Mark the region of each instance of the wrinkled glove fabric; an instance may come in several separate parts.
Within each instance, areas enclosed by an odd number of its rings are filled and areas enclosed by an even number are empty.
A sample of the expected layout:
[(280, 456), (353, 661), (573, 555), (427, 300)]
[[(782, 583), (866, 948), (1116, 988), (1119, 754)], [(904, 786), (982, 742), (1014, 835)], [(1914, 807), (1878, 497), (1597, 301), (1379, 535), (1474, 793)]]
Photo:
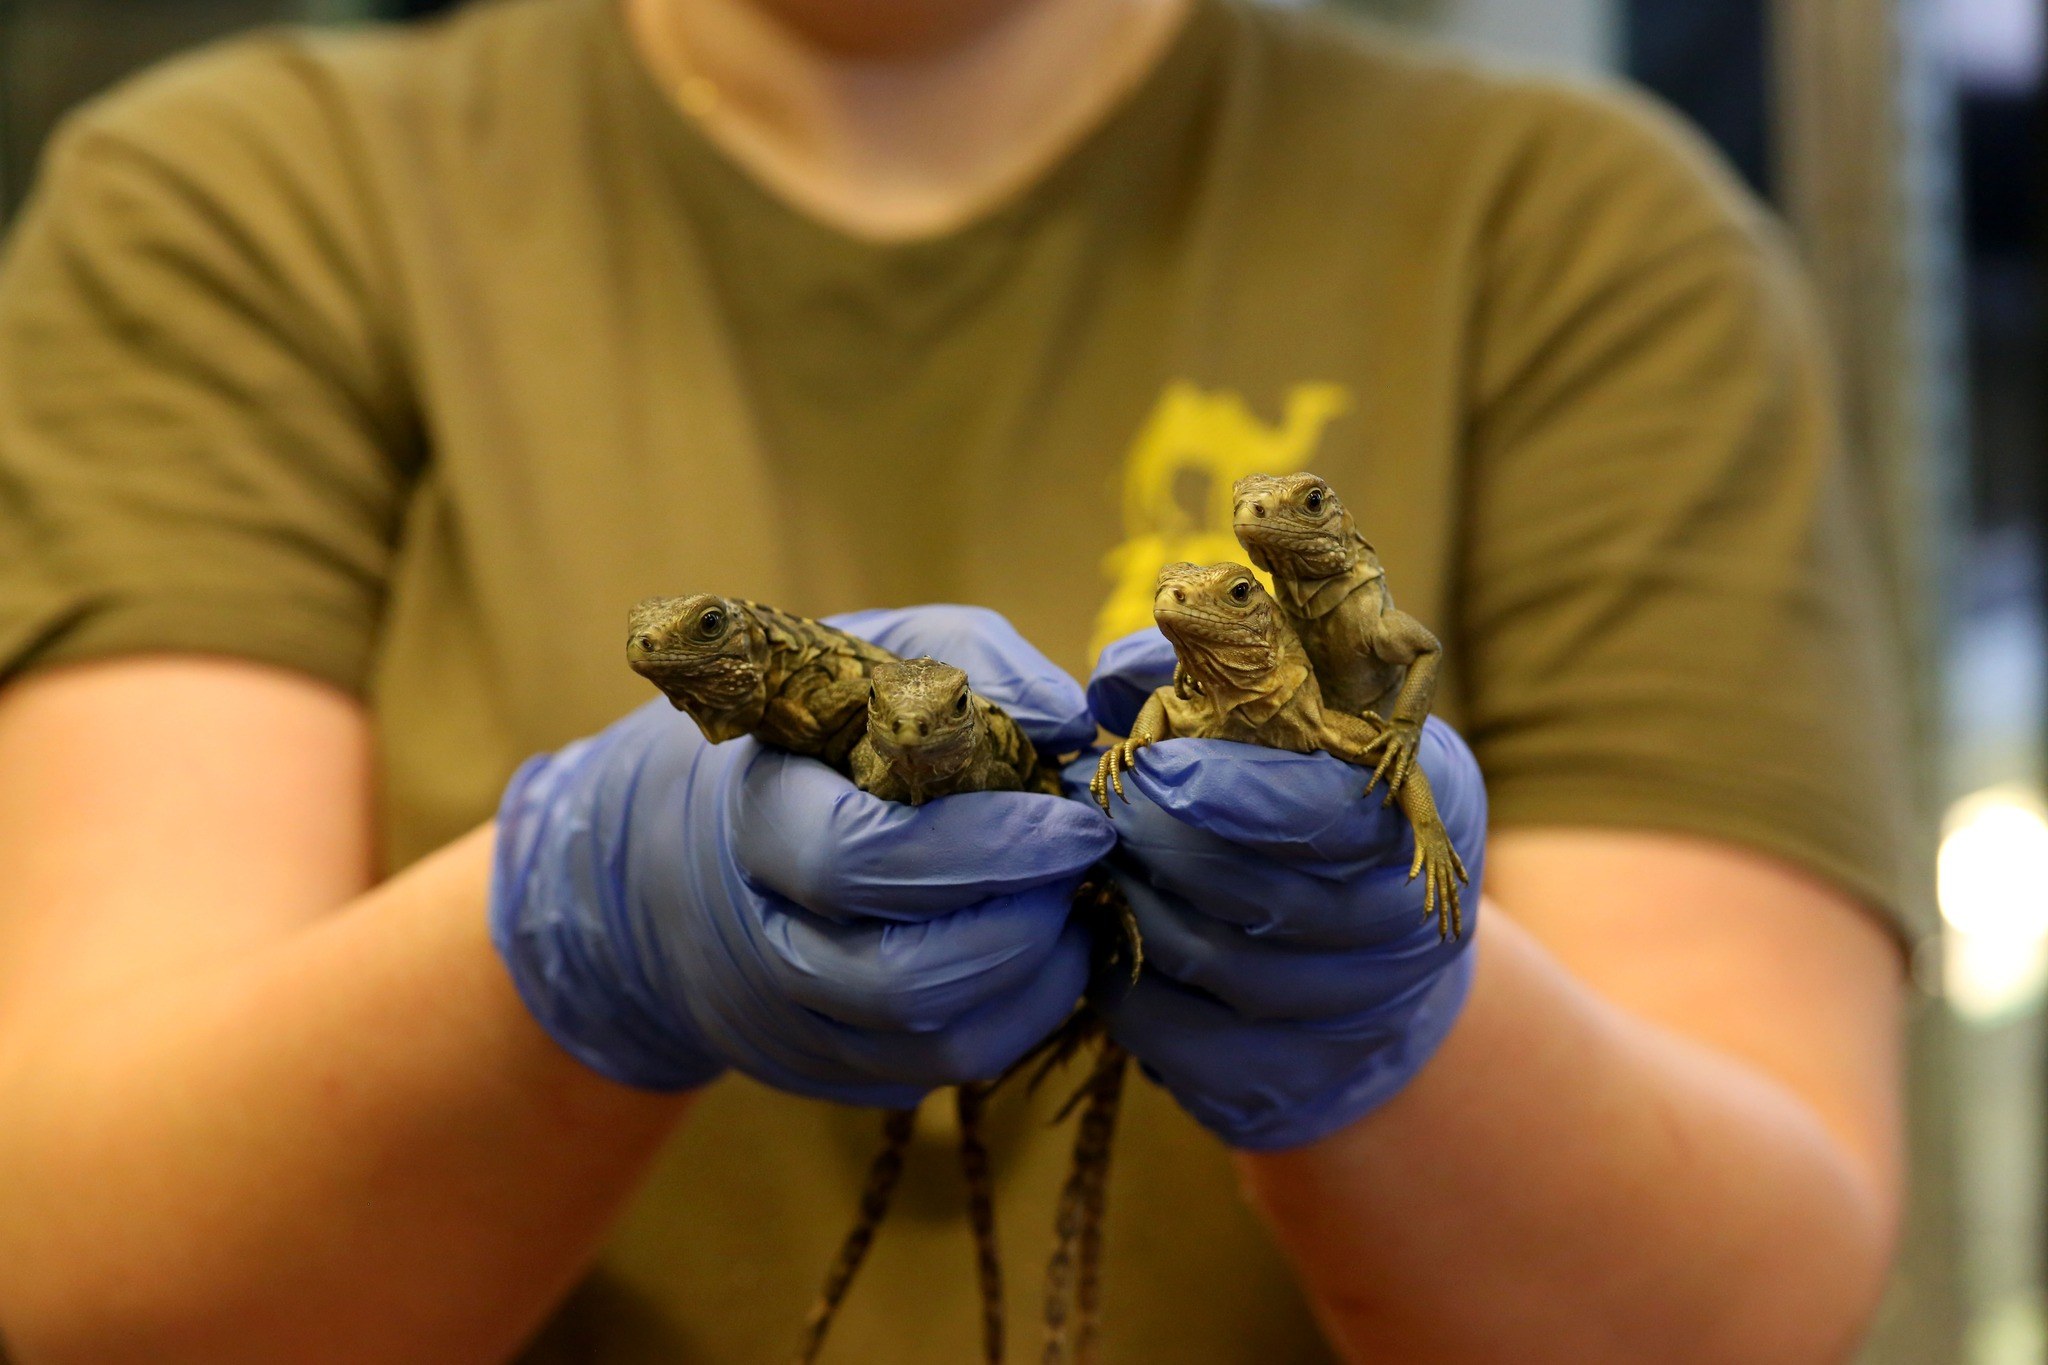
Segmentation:
[[(1081, 803), (1029, 793), (970, 793), (914, 808), (871, 798), (824, 764), (740, 739), (711, 746), (688, 718), (656, 699), (597, 735), (526, 763), (502, 799), (490, 909), (493, 939), (530, 1011), (561, 1046), (598, 1072), (629, 1085), (672, 1091), (704, 1085), (729, 1067), (790, 1093), (878, 1107), (906, 1108), (934, 1086), (993, 1077), (1064, 1021), (1086, 984), (1089, 952), (1080, 926), (1069, 923), (1069, 899), (1083, 872), (1113, 846), (1110, 824)], [(964, 607), (862, 613), (834, 622), (900, 654), (927, 653), (958, 665), (1050, 752), (1071, 751), (1094, 733), (1080, 689), (994, 614)]]
[[(1448, 1033), (1469, 990), (1486, 829), (1485, 787), (1470, 751), (1450, 726), (1431, 718), (1418, 757), (1472, 878), (1465, 939), (1444, 941), (1423, 917), (1423, 884), (1407, 880), (1414, 835), (1402, 814), (1363, 794), (1368, 772), (1324, 754), (1299, 754), (1222, 741), (1173, 739), (1144, 750), (1125, 781), (1131, 800), (1114, 806), (1120, 849), (1111, 861), (1144, 933), (1145, 972), (1109, 1009), (1111, 1032), (1191, 1115), (1235, 1147), (1280, 1150), (1326, 1137), (1383, 1105), (1421, 1069)], [(1173, 653), (1158, 632), (1142, 632), (1109, 647), (1088, 690), (1104, 728), (1122, 733), (1149, 692), (1172, 678)], [(1066, 770), (1068, 792), (1085, 794), (1092, 759)]]

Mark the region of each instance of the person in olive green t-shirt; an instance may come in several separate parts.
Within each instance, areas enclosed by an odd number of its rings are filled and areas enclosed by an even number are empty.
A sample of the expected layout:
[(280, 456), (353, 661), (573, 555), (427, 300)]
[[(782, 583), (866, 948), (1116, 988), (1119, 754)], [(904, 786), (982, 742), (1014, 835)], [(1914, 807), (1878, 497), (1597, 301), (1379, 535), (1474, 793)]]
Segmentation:
[[(1777, 230), (1684, 131), (1630, 95), (1497, 74), (1362, 27), (1232, 0), (623, 0), (501, 0), (419, 27), (253, 35), (170, 64), (78, 112), (56, 140), (0, 271), (0, 1114), (0, 1334), (22, 1359), (752, 1361), (784, 1354), (855, 1199), (874, 1119), (729, 1077), (687, 1098), (629, 1090), (572, 1061), (529, 1017), (486, 935), (493, 809), (518, 763), (610, 724), (647, 696), (621, 659), (625, 607), (651, 592), (718, 590), (809, 614), (949, 600), (991, 606), (1077, 678), (1103, 644), (1142, 625), (1161, 564), (1241, 558), (1227, 525), (1234, 477), (1314, 468), (1344, 494), (1409, 611), (1445, 640), (1440, 704), (1484, 769), (1493, 825), (1472, 995), (1439, 1053), (1393, 1101), (1331, 1138), (1279, 1154), (1230, 1153), (1153, 1086), (1134, 1083), (1110, 1196), (1106, 1355), (1123, 1360), (1823, 1361), (1848, 1349), (1882, 1286), (1899, 1205), (1898, 945), (1918, 927), (1901, 792), (1898, 663), (1842, 458), (1815, 326)], [(842, 1360), (970, 1359), (976, 1316), (944, 1121), (928, 1113), (903, 1194), (831, 1344)], [(1065, 1151), (1043, 1101), (995, 1111), (1012, 1321), (1029, 1324)]]

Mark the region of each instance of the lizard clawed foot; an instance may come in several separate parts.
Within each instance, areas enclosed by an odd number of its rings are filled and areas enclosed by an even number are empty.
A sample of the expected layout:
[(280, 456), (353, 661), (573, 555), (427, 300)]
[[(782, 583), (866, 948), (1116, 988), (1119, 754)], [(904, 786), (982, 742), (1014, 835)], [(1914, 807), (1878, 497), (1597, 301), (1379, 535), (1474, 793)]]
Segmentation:
[(1368, 712), (1363, 719), (1375, 725), (1377, 732), (1366, 744), (1357, 761), (1369, 761), (1377, 750), (1378, 758), (1363, 795), (1369, 796), (1384, 779), (1386, 790), (1383, 805), (1391, 806), (1413, 770), (1421, 736), (1421, 725), (1406, 721), (1390, 721)]
[(1088, 995), (1093, 1000), (1108, 1000), (1138, 981), (1144, 959), (1142, 934), (1133, 908), (1119, 885), (1100, 864), (1084, 877), (1072, 900), (1074, 913), (1090, 928), (1091, 962)]
[(1128, 803), (1129, 799), (1121, 780), (1122, 773), (1134, 767), (1134, 757), (1137, 750), (1145, 745), (1146, 741), (1138, 739), (1127, 739), (1110, 745), (1099, 760), (1096, 774), (1090, 783), (1090, 793), (1105, 813), (1113, 815), (1108, 795), (1113, 788), (1115, 795)]
[(1419, 875), (1425, 876), (1425, 902), (1422, 915), (1424, 921), (1435, 920), (1441, 940), (1462, 938), (1463, 931), (1461, 886), (1469, 884), (1469, 876), (1446, 831), (1439, 825), (1436, 829), (1416, 831), (1416, 850), (1408, 878), (1411, 882)]
[(1172, 683), (1175, 696), (1184, 701), (1193, 699), (1206, 695), (1199, 680), (1177, 661)]

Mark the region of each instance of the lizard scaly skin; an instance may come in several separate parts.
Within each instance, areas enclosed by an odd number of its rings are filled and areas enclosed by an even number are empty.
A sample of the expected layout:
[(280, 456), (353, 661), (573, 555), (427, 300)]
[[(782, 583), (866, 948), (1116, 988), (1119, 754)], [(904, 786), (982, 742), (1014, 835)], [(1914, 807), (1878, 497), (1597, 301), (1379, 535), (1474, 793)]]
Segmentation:
[[(1203, 567), (1182, 563), (1161, 571), (1154, 603), (1155, 619), (1174, 647), (1186, 680), (1157, 689), (1143, 706), (1126, 740), (1111, 745), (1101, 758), (1090, 791), (1107, 812), (1112, 792), (1123, 798), (1122, 773), (1131, 768), (1137, 750), (1169, 738), (1227, 739), (1298, 752), (1326, 751), (1350, 763), (1369, 766), (1382, 747), (1387, 724), (1326, 706), (1316, 672), (1288, 616), (1245, 566), (1227, 563)], [(1436, 809), (1426, 778), (1418, 767), (1395, 790), (1414, 831), (1415, 852), (1409, 876), (1426, 876), (1424, 918), (1435, 918), (1442, 935), (1462, 934), (1461, 886), (1469, 879)]]
[(851, 771), (856, 785), (883, 799), (918, 805), (934, 797), (964, 792), (1032, 790), (1059, 795), (1057, 770), (1041, 762), (1034, 746), (1007, 714), (971, 690), (964, 670), (927, 658), (877, 664), (870, 673), (866, 731), (851, 753)]
[[(851, 754), (853, 780), (865, 791), (880, 798), (917, 805), (935, 797), (974, 791), (1057, 790), (1057, 774), (1039, 761), (1035, 748), (1007, 714), (972, 691), (964, 670), (925, 657), (877, 665), (871, 673), (866, 732)], [(994, 1085), (974, 1081), (956, 1087), (956, 1115), (981, 1304), (984, 1361), (1003, 1360), (1005, 1332), (1001, 1267), (996, 1231), (993, 1184), (983, 1132), (983, 1110)]]
[[(836, 628), (742, 599), (699, 594), (646, 599), (629, 614), (628, 661), (716, 744), (747, 734), (777, 748), (823, 760), (875, 796), (916, 805), (934, 797), (966, 791), (1027, 790), (1060, 794), (1058, 766), (1046, 761), (1007, 713), (970, 690), (964, 671), (927, 659), (906, 660)], [(857, 1214), (807, 1320), (796, 1360), (813, 1362), (886, 1214), (914, 1134), (914, 1109), (885, 1113), (882, 1147), (871, 1164)], [(982, 1133), (984, 1104), (1001, 1079), (956, 1087), (960, 1150), (982, 1299), (984, 1358), (993, 1365), (1003, 1358), (1004, 1323), (992, 1180)], [(1116, 1091), (1091, 1080), (1091, 1107), (1076, 1146), (1074, 1187), (1086, 1195), (1080, 1219), (1083, 1342), (1092, 1337), (1096, 1264)], [(1134, 975), (1139, 952), (1134, 917), (1105, 874), (1096, 874), (1077, 894), (1077, 904), (1117, 918), (1124, 932), (1099, 969), (1106, 973), (1125, 963)], [(1060, 1058), (1101, 1035), (1100, 1020), (1086, 1010), (1041, 1045), (1045, 1053)], [(1123, 1064), (1123, 1052), (1103, 1037), (1096, 1075)]]
[(1385, 732), (1377, 739), (1374, 781), (1387, 780), (1390, 803), (1412, 772), (1422, 727), (1431, 708), (1442, 654), (1439, 640), (1419, 622), (1395, 607), (1382, 566), (1337, 494), (1318, 475), (1304, 473), (1279, 476), (1249, 475), (1234, 484), (1233, 530), (1253, 564), (1271, 575), (1276, 600), (1293, 625), (1314, 670), (1327, 706), (1350, 714), (1385, 719)]
[(646, 599), (633, 608), (629, 618), (628, 663), (651, 682), (678, 708), (690, 714), (712, 743), (721, 743), (747, 733), (774, 747), (818, 758), (850, 776), (849, 756), (865, 730), (869, 674), (875, 665), (895, 660), (893, 653), (825, 624), (744, 600), (698, 594)]
[[(872, 672), (902, 665), (894, 654), (826, 624), (745, 600), (695, 594), (643, 600), (629, 614), (627, 654), (630, 667), (654, 684), (676, 708), (689, 714), (712, 744), (751, 734), (765, 744), (824, 761), (849, 778), (854, 776), (854, 751), (867, 743)], [(916, 1130), (914, 1108), (884, 1113), (883, 1141), (864, 1182), (854, 1226), (845, 1237), (807, 1319), (796, 1357), (800, 1365), (814, 1361), (888, 1211)], [(960, 1099), (963, 1163), (970, 1183), (970, 1217), (986, 1197), (986, 1148), (980, 1141), (980, 1095), (969, 1097), (963, 1089)]]
[[(867, 735), (853, 752), (856, 785), (880, 797), (916, 804), (935, 796), (986, 790), (1060, 791), (1058, 769), (1040, 760), (1031, 743), (1004, 712), (973, 692), (963, 670), (924, 657), (873, 668)], [(1095, 1041), (1098, 1046), (1088, 1079), (1071, 1103), (1082, 1103), (1068, 1179), (1062, 1189), (1055, 1222), (1056, 1248), (1047, 1270), (1044, 1365), (1091, 1360), (1099, 1321), (1099, 1268), (1109, 1166), (1128, 1055), (1105, 1035), (1099, 1015), (1087, 1007), (1043, 1045), (1048, 1065)], [(958, 1088), (963, 1163), (970, 1189), (969, 1212), (981, 1281), (985, 1359), (1001, 1360), (1004, 1331), (993, 1205), (979, 1129), (980, 1109), (994, 1085), (969, 1084)], [(1109, 982), (1119, 965), (1132, 966), (1139, 952), (1134, 916), (1112, 880), (1098, 874), (1076, 897), (1084, 912), (1121, 921), (1122, 933), (1113, 938), (1125, 955), (1098, 962), (1097, 981)]]

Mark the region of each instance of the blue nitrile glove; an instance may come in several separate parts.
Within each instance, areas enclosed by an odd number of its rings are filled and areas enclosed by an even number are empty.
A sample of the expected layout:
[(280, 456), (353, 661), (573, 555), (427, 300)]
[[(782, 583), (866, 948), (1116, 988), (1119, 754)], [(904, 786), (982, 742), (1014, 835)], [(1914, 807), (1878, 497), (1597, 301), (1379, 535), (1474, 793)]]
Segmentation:
[[(1089, 954), (1082, 927), (1068, 923), (1069, 899), (1082, 873), (1111, 849), (1115, 835), (1100, 812), (1058, 797), (1020, 793), (964, 793), (915, 808), (870, 798), (821, 762), (771, 750), (747, 738), (711, 746), (691, 719), (657, 698), (597, 735), (526, 763), (502, 799), (490, 912), (494, 940), (526, 1005), (565, 1049), (605, 1076), (640, 1087), (677, 1090), (705, 1084), (727, 1067), (800, 1095), (903, 1108), (934, 1086), (995, 1076), (1065, 1019), (1085, 986)], [(834, 622), (900, 654), (926, 653), (957, 665), (1051, 754), (1073, 751), (1095, 735), (1080, 688), (993, 613), (966, 607), (860, 613)]]
[[(1382, 806), (1382, 788), (1361, 799), (1369, 772), (1324, 754), (1297, 754), (1226, 741), (1170, 740), (1142, 749), (1124, 781), (1131, 802), (1110, 796), (1121, 847), (1112, 861), (1144, 935), (1144, 970), (1138, 983), (1108, 1006), (1111, 1032), (1194, 1117), (1230, 1144), (1246, 1150), (1276, 1150), (1309, 1143), (1343, 1128), (1385, 1102), (1423, 1066), (1446, 1035), (1469, 989), (1487, 821), (1484, 783), (1471, 753), (1450, 726), (1431, 718), (1418, 753), (1447, 828), (1473, 880), (1463, 891), (1465, 940), (1442, 943), (1434, 923), (1423, 921), (1423, 881), (1407, 881), (1414, 836), (1400, 810)], [(1087, 690), (1096, 719), (1116, 734), (1126, 733), (1145, 697), (1172, 679), (1174, 652), (1156, 629), (1121, 639), (1105, 650)], [(1094, 758), (1069, 766), (1066, 787), (1085, 798)]]

